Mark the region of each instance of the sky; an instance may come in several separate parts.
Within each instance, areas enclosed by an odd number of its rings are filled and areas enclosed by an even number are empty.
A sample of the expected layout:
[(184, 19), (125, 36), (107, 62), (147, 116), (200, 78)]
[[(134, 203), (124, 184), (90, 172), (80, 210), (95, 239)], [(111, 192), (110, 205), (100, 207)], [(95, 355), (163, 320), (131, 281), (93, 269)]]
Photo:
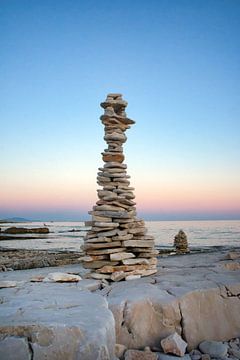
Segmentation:
[(101, 153), (105, 147), (103, 136), (103, 127), (99, 119), (103, 111), (99, 105), (109, 92), (121, 93), (128, 102), (127, 115), (137, 122), (127, 132), (128, 142), (123, 146), (131, 182), (135, 189), (138, 215), (148, 220), (240, 219), (240, 0), (130, 0), (115, 1), (109, 0), (47, 0), (43, 1), (25, 0), (0, 0), (0, 209), (0, 218), (19, 216), (31, 219), (50, 220), (80, 220), (88, 218), (88, 212), (96, 202), (96, 177), (98, 167), (102, 165)]

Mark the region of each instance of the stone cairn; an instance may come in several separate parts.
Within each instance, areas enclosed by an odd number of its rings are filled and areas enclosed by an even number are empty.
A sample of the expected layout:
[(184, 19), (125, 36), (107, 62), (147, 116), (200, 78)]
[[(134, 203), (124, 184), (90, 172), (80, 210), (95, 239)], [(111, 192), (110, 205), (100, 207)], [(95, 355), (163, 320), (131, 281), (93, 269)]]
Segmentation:
[(176, 250), (177, 253), (180, 254), (189, 253), (190, 251), (188, 246), (188, 242), (187, 237), (184, 231), (182, 230), (180, 230), (176, 236), (174, 238), (174, 246)]
[(137, 219), (133, 192), (134, 188), (130, 186), (129, 175), (127, 175), (127, 165), (123, 163), (124, 159), (123, 146), (127, 139), (125, 132), (135, 122), (127, 117), (125, 111), (127, 104), (122, 98), (122, 94), (108, 94), (106, 101), (100, 104), (104, 110), (104, 114), (100, 118), (104, 126), (105, 134), (104, 139), (109, 147), (102, 152), (102, 157), (105, 164), (99, 170), (96, 183), (103, 188), (97, 190), (99, 199), (96, 204), (90, 212), (92, 219), (84, 224), (92, 227), (85, 236), (83, 248), (85, 255), (82, 259), (84, 267), (91, 270), (90, 276), (95, 279), (105, 279), (115, 281), (123, 280), (124, 279), (128, 280), (145, 276), (151, 275), (157, 272), (156, 268), (158, 251), (154, 249), (154, 236), (146, 235), (147, 231), (143, 220)]

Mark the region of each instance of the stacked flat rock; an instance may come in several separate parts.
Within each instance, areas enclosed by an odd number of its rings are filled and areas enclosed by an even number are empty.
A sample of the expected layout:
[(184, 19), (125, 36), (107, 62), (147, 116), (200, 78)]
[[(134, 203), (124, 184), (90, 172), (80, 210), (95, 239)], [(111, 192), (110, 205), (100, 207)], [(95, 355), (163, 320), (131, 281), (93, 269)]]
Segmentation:
[(130, 186), (129, 175), (127, 175), (127, 165), (123, 163), (124, 159), (123, 146), (127, 139), (125, 132), (135, 122), (127, 117), (125, 111), (127, 104), (122, 98), (121, 94), (109, 94), (105, 102), (101, 103), (104, 113), (100, 118), (104, 126), (105, 134), (104, 139), (108, 146), (101, 155), (105, 164), (99, 170), (97, 178), (97, 184), (102, 187), (97, 191), (99, 200), (89, 213), (92, 217), (91, 221), (85, 224), (92, 227), (85, 236), (83, 249), (86, 255), (82, 258), (84, 267), (92, 270), (91, 277), (97, 279), (108, 279), (114, 281), (118, 281), (123, 279), (127, 280), (156, 273), (157, 256), (158, 251), (154, 249), (154, 237), (146, 234), (147, 232), (144, 221), (136, 218), (136, 209), (134, 199), (134, 188)]
[(182, 230), (180, 230), (176, 236), (174, 238), (174, 246), (176, 250), (176, 252), (180, 254), (187, 253), (190, 251), (188, 246), (188, 242), (187, 237), (184, 231)]

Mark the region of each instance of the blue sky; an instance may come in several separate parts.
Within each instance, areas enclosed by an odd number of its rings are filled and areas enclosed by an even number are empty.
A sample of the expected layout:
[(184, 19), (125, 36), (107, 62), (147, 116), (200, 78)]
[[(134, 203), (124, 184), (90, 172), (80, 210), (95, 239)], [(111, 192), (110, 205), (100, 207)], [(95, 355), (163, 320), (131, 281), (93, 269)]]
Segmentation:
[(57, 1), (0, 1), (0, 90), (1, 104), (0, 113), (1, 139), (0, 216), (20, 216), (45, 219), (75, 219), (84, 218), (96, 200), (96, 168), (102, 164), (100, 153), (105, 147), (103, 139), (103, 128), (99, 120), (102, 111), (98, 106), (108, 92), (120, 92), (129, 103), (126, 113), (137, 122), (128, 132), (128, 141), (125, 146), (126, 160), (132, 184), (136, 187), (137, 202), (140, 215), (149, 218), (161, 219), (204, 218), (240, 218), (240, 37), (240, 2), (236, 0), (220, 1), (186, 1), (182, 0), (162, 1)]

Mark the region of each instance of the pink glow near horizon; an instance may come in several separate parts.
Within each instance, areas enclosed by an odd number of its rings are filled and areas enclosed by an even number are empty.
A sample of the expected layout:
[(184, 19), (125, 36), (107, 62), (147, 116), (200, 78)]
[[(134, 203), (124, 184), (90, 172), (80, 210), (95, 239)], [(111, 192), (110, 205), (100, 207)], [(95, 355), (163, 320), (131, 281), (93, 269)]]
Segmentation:
[[(202, 188), (195, 192), (193, 189), (183, 190), (168, 188), (163, 188), (158, 190), (154, 189), (149, 190), (139, 187), (136, 193), (137, 210), (152, 213), (160, 211), (211, 211), (215, 212), (220, 210), (223, 211), (240, 211), (240, 200), (236, 193), (222, 193), (210, 191)], [(28, 191), (18, 191), (3, 194), (1, 200), (1, 209), (5, 209), (23, 211), (29, 210), (38, 211), (55, 209), (68, 210), (90, 210), (97, 200), (96, 189), (84, 187), (81, 190), (72, 188), (61, 192), (60, 189), (39, 189), (39, 191), (32, 189)]]

